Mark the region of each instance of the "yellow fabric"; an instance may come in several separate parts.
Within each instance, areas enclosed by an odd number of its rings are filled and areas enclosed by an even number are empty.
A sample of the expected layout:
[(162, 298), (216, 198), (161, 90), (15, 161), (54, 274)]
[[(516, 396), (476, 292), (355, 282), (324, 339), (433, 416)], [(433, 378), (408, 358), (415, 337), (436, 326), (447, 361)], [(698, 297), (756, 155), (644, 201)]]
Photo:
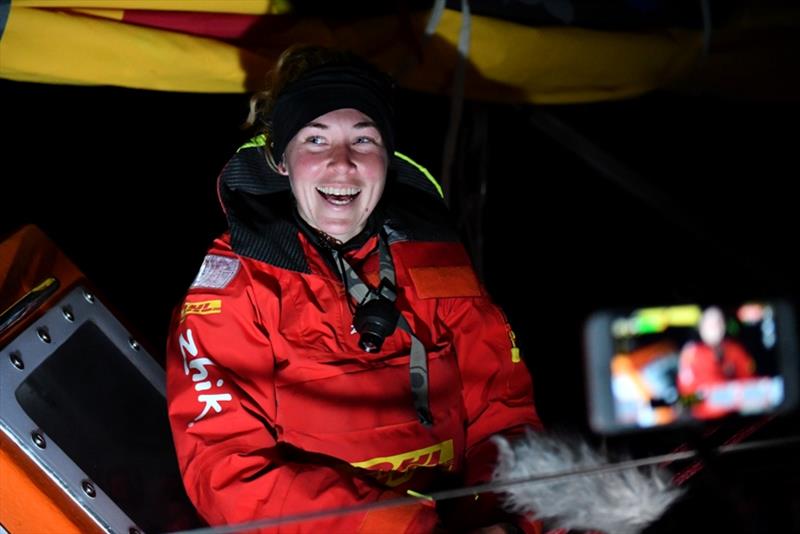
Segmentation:
[(70, 11), (74, 13), (78, 13), (96, 17), (105, 18), (121, 21), (123, 20), (125, 12), (124, 10), (114, 9), (71, 9)]
[[(411, 66), (399, 80), (406, 87), (430, 92), (449, 93), (457, 53), (455, 49), (461, 14), (446, 9), (438, 30), (425, 49), (422, 63), (414, 64), (408, 36), (395, 16), (336, 23), (330, 26), (318, 18), (279, 23), (271, 33), (264, 29), (264, 46), (255, 53), (214, 39), (137, 26), (81, 14), (25, 7), (36, 2), (12, 1), (8, 23), (0, 44), (0, 77), (22, 81), (92, 85), (100, 84), (173, 91), (202, 92), (241, 92), (261, 89), (264, 74), (288, 44), (303, 42), (350, 47), (393, 73), (403, 64)], [(615, 99), (643, 93), (682, 77), (693, 67), (700, 51), (701, 35), (692, 31), (606, 32), (574, 28), (536, 28), (476, 15), (472, 20), (472, 40), (465, 92), (468, 99), (546, 103), (565, 103)], [(428, 13), (419, 13), (412, 19), (414, 36), (421, 36)], [(102, 2), (106, 6), (141, 4), (145, 2)], [(190, 1), (195, 6), (221, 3)]]
[(230, 13), (259, 15), (264, 14), (280, 14), (289, 11), (289, 0), (284, 0), (13, 0), (14, 6), (27, 8), (70, 9), (96, 8), (103, 9), (132, 9), (176, 11)]
[(252, 65), (251, 70), (264, 73), (274, 61), (275, 57), (266, 58), (215, 40), (137, 26), (73, 13), (15, 7), (14, 2), (0, 45), (0, 76), (17, 81), (89, 85), (111, 85), (147, 89), (198, 92), (242, 92), (246, 90), (246, 71), (241, 64)]
[(98, 17), (106, 19), (120, 20), (121, 21), (125, 15), (125, 9), (71, 9), (70, 11), (74, 13), (79, 13), (82, 15), (88, 15), (91, 17)]
[[(484, 100), (503, 100), (545, 103), (568, 103), (622, 98), (646, 92), (673, 80), (689, 71), (695, 64), (701, 50), (702, 36), (696, 32), (676, 30), (641, 32), (615, 32), (559, 27), (537, 28), (485, 17), (473, 17), (469, 59), (471, 64), (466, 77), (467, 97)], [(436, 53), (426, 56), (425, 68), (415, 72), (407, 85), (420, 89), (431, 82), (429, 76), (439, 74), (435, 85), (449, 87), (450, 69), (443, 69), (442, 65), (453, 66), (461, 17), (459, 13), (447, 10), (443, 15), (434, 43)]]

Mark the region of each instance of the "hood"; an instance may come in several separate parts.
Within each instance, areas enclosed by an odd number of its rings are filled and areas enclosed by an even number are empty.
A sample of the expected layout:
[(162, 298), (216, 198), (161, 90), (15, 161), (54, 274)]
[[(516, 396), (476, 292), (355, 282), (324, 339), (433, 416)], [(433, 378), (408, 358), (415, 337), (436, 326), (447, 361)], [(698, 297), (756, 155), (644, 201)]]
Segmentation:
[[(225, 166), (218, 179), (218, 196), (229, 225), (232, 249), (238, 254), (297, 272), (310, 272), (298, 238), (299, 226), (295, 216), (295, 204), (288, 178), (269, 169), (263, 150), (265, 142), (263, 134), (243, 145)], [(399, 152), (395, 152), (390, 161), (385, 191), (373, 215), (376, 219), (367, 228), (385, 228), (390, 244), (401, 241), (455, 242), (459, 240), (442, 197), (439, 185), (427, 170)]]

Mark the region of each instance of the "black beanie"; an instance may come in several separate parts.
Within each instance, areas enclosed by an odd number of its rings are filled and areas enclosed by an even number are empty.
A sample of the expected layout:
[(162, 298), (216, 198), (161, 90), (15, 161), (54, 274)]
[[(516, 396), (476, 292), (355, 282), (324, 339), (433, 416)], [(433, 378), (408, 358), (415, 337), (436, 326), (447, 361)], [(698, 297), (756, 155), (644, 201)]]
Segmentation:
[(360, 111), (372, 119), (380, 133), (389, 158), (394, 152), (393, 110), (392, 103), (392, 86), (388, 77), (366, 66), (346, 65), (325, 65), (309, 71), (285, 87), (277, 98), (270, 117), (271, 126), (270, 149), (275, 161), (281, 161), (286, 147), (296, 133), (314, 119), (331, 111), (348, 108), (352, 108)]

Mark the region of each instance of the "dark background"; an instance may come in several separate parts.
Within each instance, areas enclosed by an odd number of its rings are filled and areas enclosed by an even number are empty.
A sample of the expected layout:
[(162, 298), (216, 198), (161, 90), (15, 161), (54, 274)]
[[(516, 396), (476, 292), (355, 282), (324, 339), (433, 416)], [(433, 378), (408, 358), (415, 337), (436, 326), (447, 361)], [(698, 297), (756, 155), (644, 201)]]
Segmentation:
[[(800, 113), (798, 102), (740, 100), (709, 93), (663, 91), (619, 102), (547, 107), (467, 102), (463, 121), (467, 132), (483, 126), (489, 180), (484, 215), (483, 273), (489, 290), (508, 313), (534, 377), (537, 401), (543, 420), (553, 428), (585, 430), (586, 425), (582, 355), (582, 325), (589, 313), (600, 308), (780, 296), (797, 301), (800, 291), (797, 252), (797, 126)], [(68, 87), (0, 81), (3, 129), (0, 234), (6, 234), (27, 223), (37, 224), (81, 269), (126, 322), (140, 331), (153, 354), (162, 360), (169, 314), (193, 279), (211, 239), (225, 228), (215, 191), (216, 174), (247, 136), (239, 127), (246, 114), (248, 96), (162, 93), (109, 87)], [(727, 525), (728, 531), (799, 532), (797, 488), (800, 478), (796, 460), (777, 453), (732, 460), (720, 472), (738, 472), (734, 483), (713, 478), (698, 486), (707, 498), (695, 510), (689, 505), (677, 508), (679, 531), (688, 531), (686, 515), (700, 513), (697, 530)], [(398, 148), (439, 175), (449, 107), (448, 98), (402, 91), (399, 100)], [(559, 118), (619, 161), (658, 193), (656, 201), (646, 202), (611, 181), (537, 128), (530, 117), (539, 109)], [(471, 162), (475, 152), (463, 136), (459, 157)], [(741, 488), (739, 496), (720, 496), (719, 485)]]
[[(581, 325), (591, 311), (611, 306), (648, 305), (775, 296), (798, 298), (797, 197), (793, 192), (798, 174), (796, 134), (800, 108), (797, 102), (759, 102), (727, 99), (712, 95), (660, 92), (619, 102), (535, 108), (557, 117), (628, 168), (641, 183), (660, 192), (655, 200), (646, 202), (609, 180), (533, 125), (533, 106), (467, 102), (463, 121), (467, 140), (478, 115), (484, 116), (488, 181), (481, 261), (488, 288), (510, 317), (534, 375), (542, 416), (554, 423), (579, 424), (584, 420)], [(3, 184), (0, 193), (0, 232), (7, 233), (28, 222), (43, 228), (134, 327), (141, 331), (157, 357), (162, 357), (169, 314), (193, 279), (210, 240), (226, 227), (214, 193), (217, 172), (248, 135), (239, 127), (247, 113), (247, 95), (178, 94), (107, 87), (72, 87), (0, 81), (0, 95), (4, 101)], [(398, 148), (439, 175), (449, 107), (448, 98), (402, 91), (399, 100)], [(462, 138), (459, 156), (470, 165), (475, 153)]]

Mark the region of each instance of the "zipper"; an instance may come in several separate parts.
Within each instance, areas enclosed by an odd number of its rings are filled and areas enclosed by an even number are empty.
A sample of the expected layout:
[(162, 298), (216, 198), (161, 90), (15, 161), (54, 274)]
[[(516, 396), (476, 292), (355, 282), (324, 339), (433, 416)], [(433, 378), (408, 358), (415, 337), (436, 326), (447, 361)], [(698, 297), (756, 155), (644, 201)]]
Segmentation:
[(511, 358), (513, 363), (519, 363), (521, 360), (520, 350), (516, 344), (516, 336), (508, 323), (506, 323), (507, 328), (510, 341), (512, 346), (511, 351)]

